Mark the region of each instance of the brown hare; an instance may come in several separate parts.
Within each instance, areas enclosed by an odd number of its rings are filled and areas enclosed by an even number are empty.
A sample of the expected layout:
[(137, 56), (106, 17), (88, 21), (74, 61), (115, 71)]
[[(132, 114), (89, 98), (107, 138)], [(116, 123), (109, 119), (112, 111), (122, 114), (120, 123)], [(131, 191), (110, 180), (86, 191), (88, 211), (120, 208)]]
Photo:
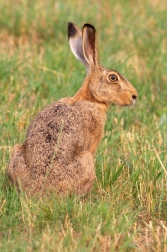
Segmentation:
[(107, 69), (99, 65), (98, 56), (96, 30), (91, 24), (85, 24), (81, 30), (74, 24), (70, 22), (68, 25), (68, 38), (71, 49), (76, 58), (85, 64), (87, 69), (87, 75), (80, 89), (73, 97), (63, 98), (58, 101), (51, 104), (39, 112), (30, 125), (27, 134), (25, 142), (21, 145), (15, 145), (8, 168), (8, 173), (12, 181), (19, 189), (24, 191), (28, 194), (31, 195), (53, 191), (57, 193), (76, 193), (80, 195), (84, 195), (90, 191), (95, 177), (95, 169), (93, 161), (93, 156), (103, 136), (103, 132), (106, 118), (106, 112), (111, 104), (117, 104), (121, 106), (133, 105), (137, 97), (137, 92), (130, 82), (117, 71)]

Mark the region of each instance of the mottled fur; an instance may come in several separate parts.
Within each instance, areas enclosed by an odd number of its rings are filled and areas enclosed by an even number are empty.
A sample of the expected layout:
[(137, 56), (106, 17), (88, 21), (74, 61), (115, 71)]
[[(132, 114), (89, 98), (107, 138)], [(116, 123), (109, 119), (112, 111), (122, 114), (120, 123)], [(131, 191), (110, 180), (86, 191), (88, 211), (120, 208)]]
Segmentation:
[[(24, 190), (28, 194), (33, 195), (37, 193), (43, 194), (50, 191), (54, 191), (58, 193), (71, 193), (75, 192), (81, 195), (88, 193), (91, 189), (95, 176), (95, 168), (93, 162), (93, 156), (103, 135), (104, 123), (105, 125), (106, 111), (111, 103), (117, 104), (123, 106), (132, 105), (137, 97), (137, 93), (134, 87), (121, 75), (116, 71), (104, 68), (99, 65), (98, 60), (96, 32), (93, 26), (86, 23), (81, 31), (75, 24), (69, 23), (68, 28), (68, 36), (70, 46), (75, 56), (86, 65), (88, 72), (86, 78), (79, 91), (72, 98), (63, 98), (56, 102), (49, 105), (39, 112), (29, 127), (25, 142), (21, 145), (16, 145), (12, 153), (8, 169), (8, 173), (13, 183), (20, 189)], [(111, 80), (111, 75), (117, 76), (115, 80)]]

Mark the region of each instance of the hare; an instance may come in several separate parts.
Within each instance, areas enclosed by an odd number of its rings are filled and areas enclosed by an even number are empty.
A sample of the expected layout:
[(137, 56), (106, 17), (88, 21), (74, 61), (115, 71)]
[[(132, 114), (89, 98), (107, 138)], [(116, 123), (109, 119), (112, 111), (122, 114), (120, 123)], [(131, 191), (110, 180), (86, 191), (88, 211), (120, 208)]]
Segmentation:
[(12, 182), (16, 185), (18, 189), (26, 192), (26, 194), (33, 195), (37, 193), (42, 195), (51, 191), (59, 194), (62, 193), (84, 195), (90, 192), (95, 178), (95, 169), (93, 161), (94, 154), (103, 136), (106, 114), (110, 104), (116, 104), (122, 106), (134, 105), (137, 96), (137, 92), (130, 82), (117, 71), (107, 69), (99, 65), (98, 56), (96, 30), (91, 24), (84, 24), (82, 30), (74, 24), (70, 22), (68, 25), (68, 37), (70, 48), (77, 59), (84, 63), (87, 69), (87, 75), (80, 89), (73, 97), (63, 98), (49, 105), (39, 112), (30, 125), (27, 134), (25, 141), (22, 145), (16, 145), (13, 150), (7, 171)]

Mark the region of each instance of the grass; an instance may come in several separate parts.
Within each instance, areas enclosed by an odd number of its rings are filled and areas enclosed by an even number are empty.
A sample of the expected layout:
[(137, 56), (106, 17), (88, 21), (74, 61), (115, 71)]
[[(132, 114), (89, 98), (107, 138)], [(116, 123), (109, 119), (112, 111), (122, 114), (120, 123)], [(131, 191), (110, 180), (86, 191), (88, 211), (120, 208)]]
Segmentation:
[[(79, 252), (90, 251), (167, 251), (167, 122), (167, 24), (166, 20), (167, 12), (166, 1), (127, 1), (123, 0), (119, 1), (55, 1), (37, 0), (33, 1), (19, 0), (9, 1), (1, 0), (0, 5), (0, 125), (1, 133), (0, 160), (0, 251), (75, 251)], [(130, 80), (139, 92), (139, 98), (136, 107), (122, 109), (112, 106), (108, 112), (104, 137), (95, 156), (97, 178), (92, 191), (84, 200), (76, 196), (63, 198), (52, 195), (48, 198), (34, 199), (29, 199), (22, 195), (18, 195), (14, 187), (10, 186), (5, 174), (10, 154), (14, 144), (23, 142), (27, 128), (33, 117), (39, 110), (49, 103), (62, 97), (71, 96), (77, 91), (85, 77), (85, 69), (74, 57), (70, 51), (68, 44), (66, 31), (69, 20), (81, 27), (86, 21), (94, 24), (98, 32), (99, 50), (101, 62), (106, 67), (118, 70)]]

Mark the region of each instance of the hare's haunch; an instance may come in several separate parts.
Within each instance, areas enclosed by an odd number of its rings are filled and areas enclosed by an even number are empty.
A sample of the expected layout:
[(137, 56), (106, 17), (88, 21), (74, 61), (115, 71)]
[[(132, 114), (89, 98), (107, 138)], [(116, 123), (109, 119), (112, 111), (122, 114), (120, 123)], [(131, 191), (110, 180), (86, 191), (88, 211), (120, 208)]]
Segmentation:
[(88, 193), (91, 189), (95, 176), (95, 168), (93, 162), (93, 156), (103, 135), (103, 132), (107, 110), (110, 104), (117, 104), (121, 106), (133, 105), (137, 97), (137, 91), (126, 78), (116, 71), (107, 69), (99, 65), (98, 58), (96, 31), (91, 24), (85, 24), (81, 30), (74, 23), (68, 23), (68, 37), (70, 46), (73, 53), (77, 59), (84, 63), (87, 69), (87, 75), (79, 91), (71, 98), (63, 98), (41, 110), (29, 126), (25, 142), (21, 145), (15, 145), (8, 168), (8, 173), (12, 181), (20, 190), (24, 190), (28, 194), (33, 195), (37, 193), (43, 194), (50, 191), (54, 191), (58, 193), (71, 193), (75, 192), (81, 195)]

